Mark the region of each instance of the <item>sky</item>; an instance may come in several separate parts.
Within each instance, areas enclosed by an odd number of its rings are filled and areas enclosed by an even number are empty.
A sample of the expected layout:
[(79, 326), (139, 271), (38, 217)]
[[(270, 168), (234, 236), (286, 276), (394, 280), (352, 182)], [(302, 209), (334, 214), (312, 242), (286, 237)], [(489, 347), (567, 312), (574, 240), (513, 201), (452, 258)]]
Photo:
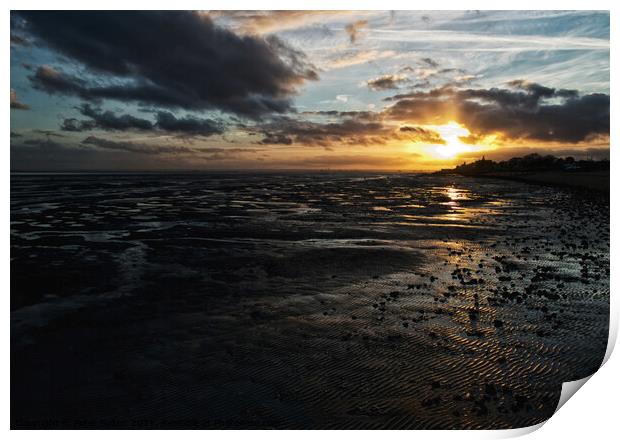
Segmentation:
[(597, 159), (609, 157), (609, 12), (602, 11), (82, 11), (12, 11), (11, 20), (11, 169), (24, 171), (61, 170), (189, 170), (316, 169), (425, 171), (444, 168), (482, 157), (498, 160), (534, 153)]

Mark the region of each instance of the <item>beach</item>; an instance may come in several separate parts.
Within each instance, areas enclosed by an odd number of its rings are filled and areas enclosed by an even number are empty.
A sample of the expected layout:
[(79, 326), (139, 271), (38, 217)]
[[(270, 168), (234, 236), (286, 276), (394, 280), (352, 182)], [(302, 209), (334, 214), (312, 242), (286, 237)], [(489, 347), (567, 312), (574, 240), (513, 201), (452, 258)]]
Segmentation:
[(215, 173), (11, 175), (11, 424), (13, 428), (86, 428), (495, 429), (525, 427), (545, 421), (555, 411), (563, 382), (585, 377), (597, 371), (606, 350), (609, 318), (609, 195), (509, 180), (448, 175), (360, 173)]

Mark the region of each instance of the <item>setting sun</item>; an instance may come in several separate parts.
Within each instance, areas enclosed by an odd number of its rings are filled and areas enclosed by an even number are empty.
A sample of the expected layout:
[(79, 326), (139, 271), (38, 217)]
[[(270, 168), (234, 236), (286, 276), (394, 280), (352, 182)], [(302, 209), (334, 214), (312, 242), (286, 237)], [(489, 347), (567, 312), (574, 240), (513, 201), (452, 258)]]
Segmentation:
[(433, 129), (439, 133), (446, 142), (445, 144), (436, 146), (434, 150), (435, 155), (445, 158), (454, 158), (460, 153), (474, 150), (473, 146), (465, 144), (460, 140), (460, 137), (468, 136), (471, 134), (469, 130), (456, 122), (452, 121), (447, 124), (439, 126), (434, 126)]

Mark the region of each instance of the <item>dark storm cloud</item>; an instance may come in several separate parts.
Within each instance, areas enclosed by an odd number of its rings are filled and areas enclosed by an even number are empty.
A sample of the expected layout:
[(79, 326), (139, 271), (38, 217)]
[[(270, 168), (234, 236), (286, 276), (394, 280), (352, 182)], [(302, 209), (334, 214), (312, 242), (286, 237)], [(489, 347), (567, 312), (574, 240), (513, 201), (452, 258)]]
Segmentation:
[(255, 131), (263, 135), (263, 139), (257, 143), (264, 144), (274, 144), (287, 145), (298, 144), (312, 146), (330, 147), (336, 145), (354, 145), (358, 146), (377, 145), (384, 145), (394, 141), (405, 141), (424, 143), (445, 143), (437, 132), (419, 127), (410, 127), (406, 126), (399, 129), (378, 119), (370, 120), (363, 116), (362, 118), (345, 117), (334, 122), (319, 122), (307, 121), (284, 117), (279, 118), (267, 124), (263, 124)]
[(294, 142), (294, 137), (283, 133), (275, 133), (264, 130), (263, 133), (264, 136), (262, 140), (257, 143), (267, 145), (292, 145)]
[(594, 136), (601, 135), (608, 135), (610, 126), (609, 117), (609, 96), (602, 94), (593, 94), (571, 99), (559, 104), (553, 104), (541, 105), (532, 110), (521, 108), (504, 108), (496, 113), (487, 105), (465, 102), (463, 108), (466, 124), (481, 132), (492, 132), (496, 131), (504, 133), (507, 137), (562, 142), (577, 142), (587, 140)]
[(209, 17), (195, 13), (175, 11), (55, 11), (51, 12), (27, 11), (18, 14), (26, 20), (28, 30), (41, 41), (60, 53), (81, 63), (100, 76), (100, 81), (87, 82), (71, 75), (59, 74), (58, 70), (41, 67), (31, 79), (37, 87), (50, 93), (70, 94), (91, 100), (104, 98), (143, 103), (166, 107), (198, 110), (217, 109), (255, 118), (267, 113), (292, 110), (291, 98), (296, 92), (296, 87), (306, 80), (318, 78), (316, 72), (301, 52), (291, 49), (275, 37), (239, 36), (229, 30), (216, 27)]
[(192, 154), (196, 153), (196, 150), (185, 146), (173, 146), (151, 145), (126, 141), (114, 141), (93, 136), (89, 136), (81, 142), (84, 145), (93, 146), (102, 149), (108, 150), (123, 151), (140, 154), (154, 155), (167, 154)]
[[(435, 123), (440, 124), (454, 118), (451, 114), (455, 107), (447, 98), (430, 96), (431, 92), (426, 96), (420, 96), (397, 99), (395, 103), (384, 110), (386, 117), (407, 123), (426, 124), (430, 124)], [(426, 92), (419, 92), (419, 94), (426, 94)]]
[(75, 118), (65, 118), (60, 125), (60, 129), (64, 131), (75, 132), (80, 132), (92, 130), (97, 128), (95, 121), (85, 120), (79, 120)]
[(409, 82), (408, 78), (402, 75), (392, 75), (384, 75), (367, 81), (366, 83), (369, 89), (376, 91), (386, 90), (393, 89), (397, 89), (403, 84)]
[(88, 104), (83, 104), (77, 108), (82, 115), (91, 119), (79, 120), (75, 118), (64, 118), (60, 128), (65, 131), (82, 132), (96, 129), (110, 131), (124, 131), (128, 130), (149, 131), (160, 131), (190, 136), (210, 136), (224, 133), (224, 125), (208, 118), (202, 119), (189, 116), (178, 118), (169, 112), (161, 111), (157, 112), (155, 122), (128, 114), (118, 115), (111, 111), (94, 108)]
[(385, 126), (380, 122), (374, 122), (362, 121), (351, 118), (344, 119), (337, 122), (322, 123), (282, 117), (269, 123), (261, 125), (259, 132), (264, 135), (264, 139), (258, 143), (267, 144), (298, 144), (327, 147), (336, 144), (362, 145), (375, 144), (385, 144), (389, 138), (393, 130)]
[(578, 97), (579, 94), (577, 90), (557, 89), (546, 87), (539, 84), (520, 79), (507, 82), (509, 86), (529, 92), (532, 95), (538, 98), (553, 97), (573, 98)]
[(157, 117), (156, 128), (164, 131), (180, 133), (191, 135), (209, 136), (224, 133), (224, 127), (219, 123), (210, 119), (200, 119), (192, 117), (178, 118), (169, 112), (158, 112)]
[(196, 107), (196, 103), (190, 100), (182, 102), (184, 98), (160, 87), (141, 81), (134, 81), (129, 83), (103, 86), (88, 83), (84, 80), (73, 75), (67, 74), (51, 66), (40, 66), (29, 78), (34, 88), (50, 94), (60, 94), (73, 95), (89, 101), (99, 102), (103, 99), (112, 99), (130, 102), (134, 101), (149, 104), (156, 104), (167, 107), (181, 107), (192, 108)]
[(575, 90), (556, 89), (529, 82), (518, 80), (507, 84), (513, 88), (505, 89), (496, 88), (486, 89), (458, 89), (451, 87), (444, 87), (425, 92), (416, 92), (394, 96), (386, 100), (396, 102), (384, 111), (386, 117), (402, 121), (413, 121), (420, 124), (431, 123), (439, 124), (454, 120), (463, 124), (471, 131), (473, 136), (497, 133), (508, 139), (522, 139), (561, 142), (581, 142), (597, 136), (608, 136), (610, 126), (609, 95), (596, 93), (582, 96)]
[[(80, 113), (91, 119), (84, 121), (78, 121), (79, 129), (69, 130), (67, 131), (78, 131), (91, 130), (95, 128), (103, 130), (129, 130), (133, 129), (140, 130), (149, 130), (153, 128), (153, 123), (147, 119), (137, 118), (131, 115), (117, 115), (109, 110), (103, 111), (92, 107), (88, 104), (82, 104), (78, 109)], [(63, 128), (67, 125), (68, 121), (73, 121), (65, 119), (63, 123)]]
[(182, 154), (200, 157), (204, 159), (230, 159), (236, 157), (241, 154), (255, 154), (261, 150), (246, 148), (222, 148), (218, 147), (196, 148), (192, 148), (185, 146), (163, 145), (154, 145), (135, 142), (111, 140), (94, 136), (90, 136), (81, 141), (82, 146), (94, 147), (98, 149), (112, 151), (120, 151), (142, 155), (147, 155), (151, 156), (160, 155), (177, 155)]
[(30, 110), (30, 106), (20, 102), (19, 101), (16, 93), (15, 90), (11, 89), (10, 92), (10, 108), (12, 109), (25, 110)]
[(50, 66), (39, 66), (36, 70), (29, 78), (34, 88), (52, 94), (56, 93), (76, 95), (86, 99), (94, 98), (89, 92), (86, 82), (74, 76), (68, 75)]

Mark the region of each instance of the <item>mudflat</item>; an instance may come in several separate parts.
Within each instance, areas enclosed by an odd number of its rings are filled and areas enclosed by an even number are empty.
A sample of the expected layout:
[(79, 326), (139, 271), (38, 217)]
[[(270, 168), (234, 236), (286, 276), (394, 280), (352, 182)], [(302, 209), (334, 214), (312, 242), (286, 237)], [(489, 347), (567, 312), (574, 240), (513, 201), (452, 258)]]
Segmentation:
[(11, 422), (13, 428), (438, 428), (515, 428), (539, 423), (550, 417), (558, 403), (562, 382), (584, 377), (598, 370), (606, 349), (609, 318), (609, 197), (507, 180), (434, 175), (335, 173), (93, 175), (11, 175)]

